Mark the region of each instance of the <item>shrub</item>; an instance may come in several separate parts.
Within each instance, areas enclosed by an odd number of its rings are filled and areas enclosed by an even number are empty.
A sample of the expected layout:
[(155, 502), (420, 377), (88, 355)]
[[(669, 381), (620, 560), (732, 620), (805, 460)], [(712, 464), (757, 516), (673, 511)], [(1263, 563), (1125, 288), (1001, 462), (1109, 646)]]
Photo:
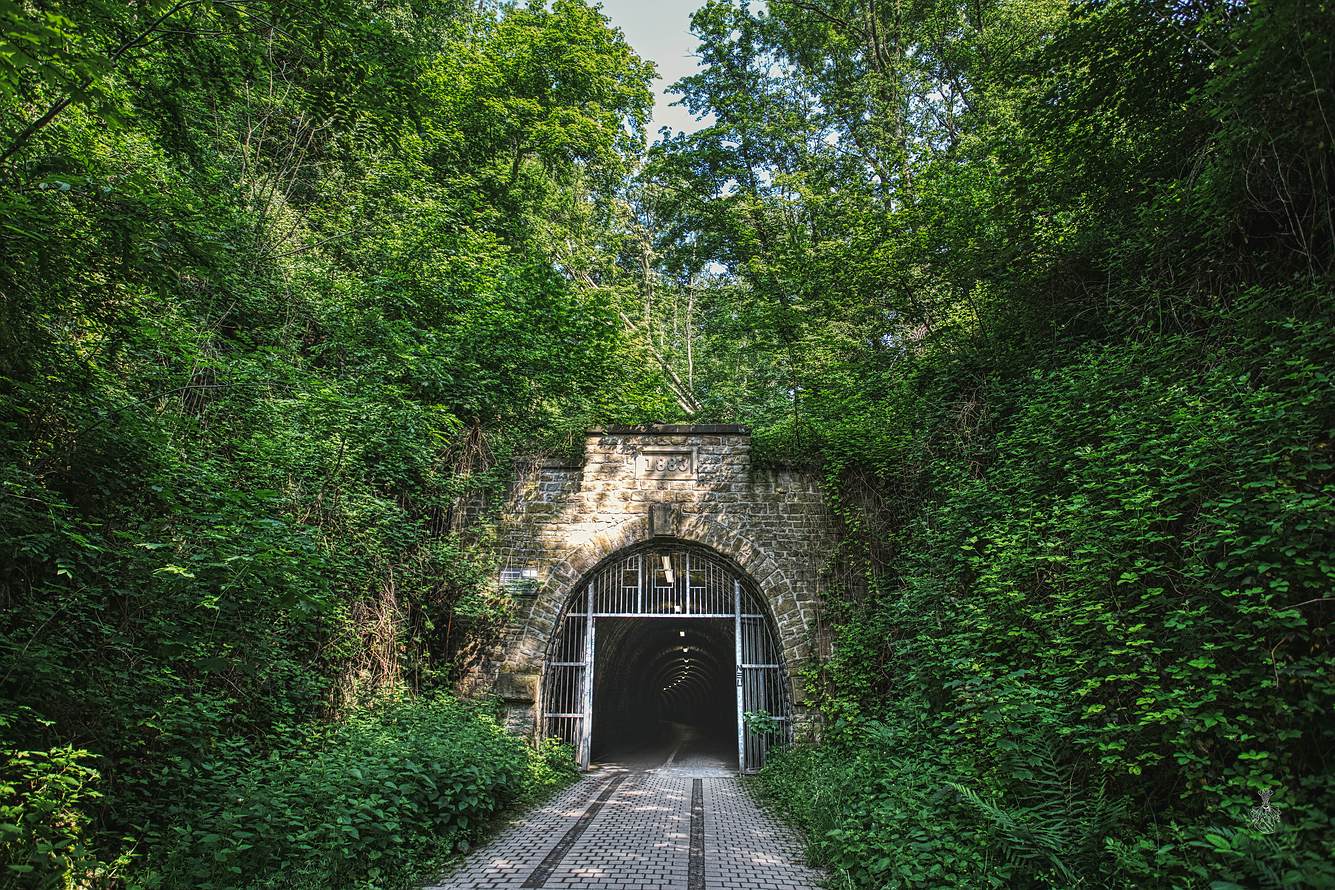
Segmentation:
[(992, 872), (980, 831), (967, 820), (965, 811), (946, 783), (960, 774), (951, 768), (949, 759), (916, 753), (895, 753), (891, 745), (868, 743), (861, 747), (842, 745), (821, 746), (801, 745), (774, 753), (756, 780), (761, 799), (777, 807), (805, 833), (809, 860), (831, 871), (835, 888), (986, 886), (985, 876)]
[(538, 799), (573, 782), (579, 776), (579, 768), (575, 756), (574, 749), (560, 738), (551, 737), (542, 740), (536, 750), (530, 751), (529, 764), (529, 779), (528, 794), (530, 799)]
[[(125, 862), (100, 863), (88, 840), (89, 806), (101, 796), (94, 788), (100, 774), (90, 766), (91, 754), (67, 744), (44, 750), (21, 750), (6, 743), (0, 743), (0, 888), (67, 888), (87, 885), (87, 879), (116, 870)], [(0, 733), (10, 730), (15, 715), (24, 716), (23, 710), (9, 706), (10, 714), (0, 713)]]
[(312, 886), (352, 887), (369, 882), (379, 886), (399, 880), (474, 842), (504, 807), (564, 783), (553, 748), (534, 753), (480, 707), (443, 696), (392, 702), (360, 714), (306, 742), (259, 759), (241, 750), (198, 766), (199, 796), (169, 808), (169, 829), (158, 839), (163, 851), (154, 857), (151, 881), (164, 887), (214, 888)]

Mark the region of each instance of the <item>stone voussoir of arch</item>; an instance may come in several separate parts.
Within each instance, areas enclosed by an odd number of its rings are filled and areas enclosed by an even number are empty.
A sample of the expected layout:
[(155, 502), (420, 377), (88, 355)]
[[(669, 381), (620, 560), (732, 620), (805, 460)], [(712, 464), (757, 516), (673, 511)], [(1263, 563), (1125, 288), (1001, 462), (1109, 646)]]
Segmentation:
[[(707, 547), (735, 563), (754, 584), (771, 611), (784, 653), (805, 654), (808, 627), (793, 593), (793, 587), (776, 563), (743, 535), (718, 523), (701, 517), (679, 528), (673, 538)], [(521, 652), (543, 653), (569, 598), (577, 592), (579, 583), (602, 563), (622, 552), (652, 540), (644, 520), (632, 520), (624, 523), (611, 532), (598, 535), (576, 548), (552, 567), (548, 581), (540, 589), (534, 609), (535, 617), (526, 627)]]

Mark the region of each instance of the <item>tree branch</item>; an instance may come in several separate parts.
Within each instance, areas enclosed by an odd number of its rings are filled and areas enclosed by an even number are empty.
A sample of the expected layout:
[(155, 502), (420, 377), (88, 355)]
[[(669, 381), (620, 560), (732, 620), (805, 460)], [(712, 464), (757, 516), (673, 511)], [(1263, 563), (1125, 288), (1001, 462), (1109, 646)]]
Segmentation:
[[(670, 366), (666, 358), (654, 346), (647, 333), (643, 338), (646, 347), (659, 365), (665, 376), (680, 408), (689, 415), (696, 415), (702, 408), (691, 390)], [(561, 263), (568, 273), (589, 289), (597, 289), (597, 284), (585, 273), (573, 269), (567, 264)], [(636, 335), (641, 333), (635, 322), (625, 312), (618, 308), (617, 313), (625, 328)]]
[[(89, 75), (70, 94), (57, 100), (39, 117), (31, 122), (19, 132), (0, 155), (0, 164), (4, 163), (22, 148), (37, 133), (49, 124), (74, 101), (75, 97), (89, 89), (98, 77), (94, 75)], [(155, 19), (144, 29), (115, 48), (108, 57), (109, 64), (114, 65), (127, 53), (151, 37), (161, 25), (177, 13), (186, 8), (203, 4), (208, 0), (180, 0)]]
[(796, 8), (816, 15), (831, 24), (865, 38), (867, 33), (864, 29), (849, 21), (835, 16), (814, 3), (802, 2), (798, 0), (776, 0), (776, 2), (783, 2)]

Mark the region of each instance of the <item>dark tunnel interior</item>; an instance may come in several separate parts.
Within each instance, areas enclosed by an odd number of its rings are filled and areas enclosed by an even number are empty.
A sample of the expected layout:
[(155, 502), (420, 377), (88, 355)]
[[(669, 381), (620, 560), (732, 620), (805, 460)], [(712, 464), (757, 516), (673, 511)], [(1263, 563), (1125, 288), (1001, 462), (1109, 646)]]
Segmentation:
[(606, 761), (662, 760), (679, 748), (696, 754), (736, 760), (736, 695), (733, 621), (726, 619), (604, 618), (597, 620), (593, 698), (592, 759)]

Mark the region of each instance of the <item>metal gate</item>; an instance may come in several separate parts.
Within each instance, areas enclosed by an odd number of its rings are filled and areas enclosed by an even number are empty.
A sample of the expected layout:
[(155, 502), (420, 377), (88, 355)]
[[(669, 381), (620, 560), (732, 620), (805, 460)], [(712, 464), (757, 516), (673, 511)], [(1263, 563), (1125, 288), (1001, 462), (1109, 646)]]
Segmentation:
[(763, 614), (744, 614), (741, 587), (738, 583), (734, 630), (737, 671), (737, 697), (739, 765), (744, 772), (762, 767), (769, 747), (777, 741), (787, 741), (790, 735), (786, 688), (779, 655), (768, 622)]
[(738, 572), (709, 550), (682, 544), (653, 544), (613, 558), (574, 591), (560, 619), (544, 665), (541, 721), (546, 736), (560, 738), (575, 748), (581, 768), (588, 768), (591, 750), (596, 629), (598, 618), (732, 619), (734, 631), (738, 764), (744, 773), (760, 769), (771, 746), (791, 740), (790, 709), (786, 678), (765, 604)]

